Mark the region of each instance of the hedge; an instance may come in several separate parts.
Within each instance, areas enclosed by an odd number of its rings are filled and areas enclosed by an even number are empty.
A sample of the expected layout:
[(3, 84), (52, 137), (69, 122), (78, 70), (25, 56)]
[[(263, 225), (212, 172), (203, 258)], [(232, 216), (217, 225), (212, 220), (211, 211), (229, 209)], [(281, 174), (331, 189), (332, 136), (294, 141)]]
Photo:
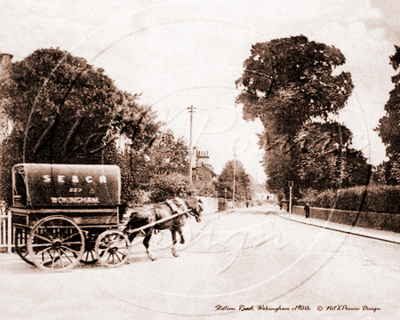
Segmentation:
[[(327, 208), (333, 208), (341, 210), (361, 211), (370, 212), (380, 212), (396, 214), (400, 213), (400, 186), (387, 186), (380, 185), (376, 186), (367, 186), (369, 187), (362, 186), (345, 189), (335, 190), (327, 190), (318, 195), (313, 201), (310, 201), (310, 205), (314, 207)], [(364, 203), (361, 202), (365, 195)]]

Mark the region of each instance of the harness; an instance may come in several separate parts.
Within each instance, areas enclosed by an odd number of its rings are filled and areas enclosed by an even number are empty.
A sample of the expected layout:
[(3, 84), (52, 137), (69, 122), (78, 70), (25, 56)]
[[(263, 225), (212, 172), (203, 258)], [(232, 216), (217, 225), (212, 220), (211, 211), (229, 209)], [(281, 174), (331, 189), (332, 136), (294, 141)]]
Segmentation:
[[(173, 214), (169, 217), (159, 220), (150, 220), (150, 223), (145, 226), (131, 230), (127, 231), (126, 229), (129, 219), (128, 219), (121, 225), (119, 229), (128, 233), (133, 233), (138, 231), (142, 231), (148, 228), (174, 219), (177, 226), (182, 225), (180, 222), (175, 220), (176, 218), (180, 218), (184, 216), (188, 217), (188, 214), (190, 214), (194, 217), (196, 217), (195, 213), (187, 207), (186, 203), (182, 198), (177, 197), (170, 200), (166, 200), (165, 203), (171, 210)], [(145, 209), (141, 214), (151, 211), (156, 215), (158, 210), (157, 205), (152, 205)], [(127, 212), (124, 214), (124, 218), (128, 218), (129, 214)]]

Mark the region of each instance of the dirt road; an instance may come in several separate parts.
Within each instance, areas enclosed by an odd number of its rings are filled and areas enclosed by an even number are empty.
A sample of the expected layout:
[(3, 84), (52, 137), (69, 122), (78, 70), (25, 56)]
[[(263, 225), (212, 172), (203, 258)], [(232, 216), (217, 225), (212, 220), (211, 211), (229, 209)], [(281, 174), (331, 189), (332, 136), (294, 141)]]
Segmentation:
[(113, 269), (81, 265), (69, 272), (61, 273), (44, 273), (26, 264), (16, 255), (0, 254), (1, 319), (188, 319), (396, 319), (400, 318), (400, 276), (399, 245), (392, 244), (312, 227), (283, 219), (274, 214), (275, 207), (243, 209), (205, 216), (200, 224), (190, 219), (184, 229), (186, 244), (179, 247), (180, 258), (173, 258), (169, 246), (172, 240), (167, 232), (157, 234), (152, 241), (152, 248), (157, 260), (153, 262), (147, 258), (142, 244), (137, 241), (132, 244), (129, 264)]

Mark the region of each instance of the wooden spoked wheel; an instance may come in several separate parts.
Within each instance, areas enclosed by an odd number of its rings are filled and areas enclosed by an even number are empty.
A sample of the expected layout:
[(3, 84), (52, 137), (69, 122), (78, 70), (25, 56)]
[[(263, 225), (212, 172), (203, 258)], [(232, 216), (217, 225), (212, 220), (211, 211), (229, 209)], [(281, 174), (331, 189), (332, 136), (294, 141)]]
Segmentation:
[(31, 265), (35, 265), (29, 255), (29, 253), (27, 247), (27, 240), (29, 232), (28, 230), (20, 228), (16, 228), (14, 236), (15, 236), (14, 240), (15, 248), (16, 253), (21, 257), (21, 259)]
[(95, 249), (99, 262), (104, 266), (111, 267), (116, 267), (121, 265), (127, 262), (128, 258), (129, 250), (129, 245), (130, 243), (128, 238), (125, 234), (120, 231), (116, 230), (111, 230), (103, 232), (97, 239)]
[(80, 262), (87, 265), (93, 264), (97, 262), (97, 255), (95, 251), (95, 245), (96, 235), (90, 233), (86, 235), (85, 244), (85, 249), (81, 259)]
[(65, 271), (71, 269), (78, 264), (82, 257), (85, 247), (85, 241), (83, 233), (79, 226), (73, 221), (63, 216), (50, 216), (38, 221), (31, 231), (28, 241), (28, 250), (34, 264), (40, 269), (48, 271)]

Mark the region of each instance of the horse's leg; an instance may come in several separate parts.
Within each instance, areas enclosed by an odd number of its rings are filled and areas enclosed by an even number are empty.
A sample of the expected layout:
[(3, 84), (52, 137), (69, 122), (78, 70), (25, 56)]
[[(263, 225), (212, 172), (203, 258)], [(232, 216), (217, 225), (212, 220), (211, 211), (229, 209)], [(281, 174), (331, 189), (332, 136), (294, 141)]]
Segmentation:
[(150, 260), (154, 261), (155, 259), (152, 254), (150, 250), (149, 245), (153, 230), (153, 228), (148, 228), (150, 229), (147, 229), (145, 237), (143, 241), (143, 243), (146, 249), (146, 252)]
[(131, 243), (138, 234), (140, 232), (133, 232), (135, 233), (130, 233), (128, 237), (128, 238), (130, 242)]
[(178, 227), (177, 230), (178, 234), (179, 233), (181, 241), (180, 239), (180, 243), (183, 244), (185, 243), (185, 238), (184, 240), (183, 233), (181, 227)]
[[(134, 232), (136, 233), (130, 233), (128, 234), (129, 244), (130, 242), (129, 246), (130, 245), (139, 232)], [(130, 264), (129, 259), (129, 255), (128, 253), (128, 258), (126, 262), (126, 264)]]
[(178, 231), (174, 228), (172, 228), (170, 229), (172, 236), (172, 246), (171, 250), (174, 257), (178, 257), (179, 256), (176, 250), (175, 246), (177, 242), (176, 235), (176, 231)]

